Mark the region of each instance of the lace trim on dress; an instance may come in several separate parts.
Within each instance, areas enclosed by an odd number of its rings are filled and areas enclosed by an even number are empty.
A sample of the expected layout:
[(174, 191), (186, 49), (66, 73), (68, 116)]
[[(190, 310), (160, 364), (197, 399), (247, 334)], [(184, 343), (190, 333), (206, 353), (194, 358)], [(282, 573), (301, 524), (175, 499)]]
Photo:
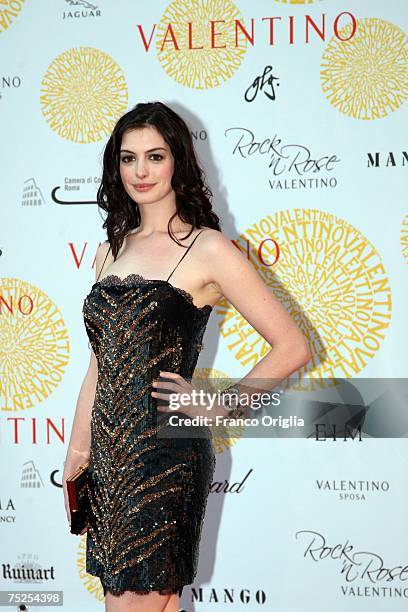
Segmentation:
[(139, 283), (153, 284), (158, 283), (162, 283), (170, 287), (180, 294), (198, 311), (204, 311), (208, 309), (212, 310), (213, 306), (207, 304), (201, 307), (197, 306), (194, 302), (193, 297), (190, 293), (183, 289), (175, 286), (165, 279), (147, 279), (139, 274), (132, 273), (122, 278), (114, 274), (110, 274), (102, 278), (94, 283), (93, 287), (100, 285), (102, 286), (109, 285), (113, 282), (120, 285), (131, 286), (134, 282)]
[(147, 595), (153, 592), (157, 592), (161, 595), (167, 595), (178, 594), (180, 597), (182, 594), (183, 587), (177, 588), (160, 589), (156, 590), (152, 589), (153, 590), (132, 590), (128, 588), (123, 590), (117, 589), (111, 589), (110, 587), (106, 587), (102, 584), (105, 597), (108, 592), (115, 597), (119, 597), (127, 592), (131, 592), (135, 595)]

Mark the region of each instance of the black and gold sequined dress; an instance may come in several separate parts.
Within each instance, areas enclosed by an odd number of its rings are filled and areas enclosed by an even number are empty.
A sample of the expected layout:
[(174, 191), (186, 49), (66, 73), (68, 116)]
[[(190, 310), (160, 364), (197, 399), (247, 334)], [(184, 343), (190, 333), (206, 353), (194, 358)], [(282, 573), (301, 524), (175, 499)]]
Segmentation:
[[(206, 504), (215, 466), (215, 459), (211, 437), (160, 437), (160, 428), (168, 426), (169, 413), (157, 411), (157, 398), (151, 397), (152, 382), (159, 377), (160, 370), (178, 373), (190, 381), (202, 346), (202, 340), (212, 307), (208, 305), (196, 307), (190, 294), (164, 280), (146, 279), (137, 274), (131, 274), (123, 279), (111, 274), (96, 282), (85, 299), (83, 308), (85, 327), (98, 363), (98, 379), (91, 419), (91, 441), (89, 494), (91, 505), (87, 535), (86, 571), (100, 578), (104, 591), (119, 595), (125, 591), (172, 593), (181, 592), (184, 585), (192, 583), (197, 569), (199, 545)], [(185, 256), (199, 234), (197, 234), (181, 259)]]

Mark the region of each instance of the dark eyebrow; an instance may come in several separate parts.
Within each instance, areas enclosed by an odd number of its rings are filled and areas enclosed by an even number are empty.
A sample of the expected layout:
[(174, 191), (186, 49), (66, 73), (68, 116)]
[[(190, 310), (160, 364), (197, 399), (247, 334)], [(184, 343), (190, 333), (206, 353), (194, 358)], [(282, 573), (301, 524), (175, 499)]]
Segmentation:
[[(146, 153), (150, 153), (154, 151), (161, 150), (165, 151), (167, 150), (163, 147), (157, 147), (146, 151)], [(130, 153), (134, 155), (134, 152), (129, 150), (123, 149), (121, 149), (120, 153)]]

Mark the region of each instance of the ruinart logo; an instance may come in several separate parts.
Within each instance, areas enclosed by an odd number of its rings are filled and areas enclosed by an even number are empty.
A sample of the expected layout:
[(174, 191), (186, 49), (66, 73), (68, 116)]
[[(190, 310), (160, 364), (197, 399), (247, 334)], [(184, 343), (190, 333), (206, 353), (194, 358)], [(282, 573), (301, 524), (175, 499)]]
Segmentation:
[(64, 52), (51, 62), (42, 80), (40, 101), (43, 114), (50, 127), (61, 137), (77, 143), (89, 143), (101, 140), (110, 134), (118, 118), (126, 111), (128, 99), (127, 84), (122, 70), (110, 56), (96, 48), (88, 47), (78, 47)]
[(3, 562), (1, 565), (1, 576), (4, 580), (21, 584), (36, 583), (41, 584), (56, 579), (54, 566), (43, 567), (38, 561), (40, 555), (36, 554), (22, 553), (24, 554), (18, 555), (18, 561), (14, 564), (7, 562)]
[(1, 278), (0, 284), (0, 410), (7, 412), (15, 412), (32, 408), (50, 396), (62, 381), (69, 360), (70, 342), (65, 322), (61, 313), (55, 304), (42, 290), (27, 282), (16, 278)]
[[(330, 41), (322, 57), (320, 77), (322, 89), (330, 103), (340, 112), (355, 119), (372, 120), (384, 117), (399, 108), (408, 97), (408, 38), (405, 32), (390, 22), (376, 18), (357, 20), (356, 36), (346, 45), (334, 38)], [(347, 25), (342, 30), (343, 39), (347, 37), (351, 27)]]

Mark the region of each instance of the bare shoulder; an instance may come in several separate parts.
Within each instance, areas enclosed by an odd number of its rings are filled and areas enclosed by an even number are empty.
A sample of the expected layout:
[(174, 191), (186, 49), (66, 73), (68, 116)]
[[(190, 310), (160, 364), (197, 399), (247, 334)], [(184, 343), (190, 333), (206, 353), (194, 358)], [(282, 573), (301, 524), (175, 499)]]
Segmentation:
[(109, 241), (106, 240), (100, 244), (99, 245), (97, 249), (96, 256), (96, 260), (97, 264), (102, 262), (107, 255), (110, 249), (110, 246)]
[(105, 268), (110, 264), (113, 257), (111, 252), (110, 247), (109, 241), (104, 241), (98, 246), (96, 254), (95, 263), (95, 272), (97, 279), (102, 269), (102, 267)]
[(231, 258), (231, 254), (240, 257), (241, 256), (237, 249), (233, 245), (228, 237), (220, 231), (212, 228), (204, 228), (204, 231), (197, 241), (200, 243), (197, 251), (197, 255), (203, 274), (203, 284), (209, 285), (214, 293), (216, 292), (218, 299), (222, 294), (221, 286), (214, 273), (215, 269), (220, 266), (220, 262), (228, 266), (227, 262), (228, 258)]
[(206, 228), (199, 240), (200, 242), (200, 253), (205, 259), (209, 266), (213, 266), (215, 262), (219, 263), (223, 261), (227, 266), (227, 262), (235, 261), (237, 259), (243, 259), (243, 255), (226, 234), (221, 231), (210, 228)]
[(209, 228), (204, 228), (203, 234), (199, 241), (200, 241), (200, 245), (204, 253), (209, 254), (219, 252), (219, 249), (224, 249), (228, 248), (232, 246), (229, 238), (224, 234), (220, 231), (215, 229)]

